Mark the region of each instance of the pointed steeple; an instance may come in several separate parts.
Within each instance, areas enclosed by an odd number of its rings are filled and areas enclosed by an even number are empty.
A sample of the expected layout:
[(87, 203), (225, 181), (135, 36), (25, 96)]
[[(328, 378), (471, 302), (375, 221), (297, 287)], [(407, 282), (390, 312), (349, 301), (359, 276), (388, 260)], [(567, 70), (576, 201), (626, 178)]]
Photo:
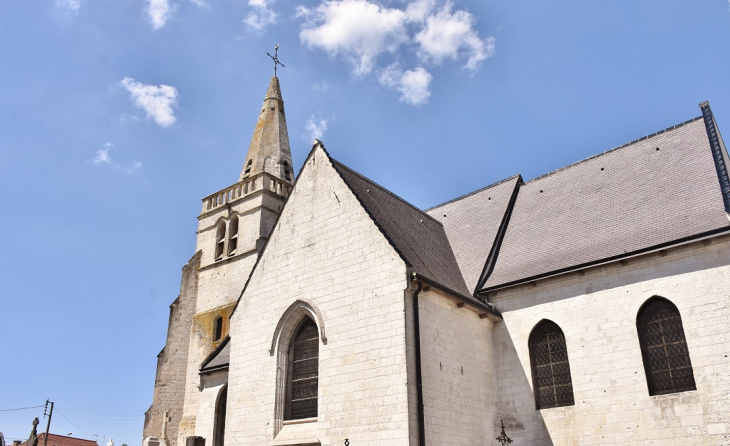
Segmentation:
[(273, 175), (290, 184), (293, 182), (293, 170), (284, 107), (278, 78), (274, 75), (271, 79), (244, 163), (239, 180), (251, 177), (263, 171)]

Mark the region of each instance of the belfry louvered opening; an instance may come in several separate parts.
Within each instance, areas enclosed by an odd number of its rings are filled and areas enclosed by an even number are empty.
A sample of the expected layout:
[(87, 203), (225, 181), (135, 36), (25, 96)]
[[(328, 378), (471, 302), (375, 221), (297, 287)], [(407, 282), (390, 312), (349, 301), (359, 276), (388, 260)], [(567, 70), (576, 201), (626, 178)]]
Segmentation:
[(680, 313), (676, 306), (666, 299), (658, 297), (653, 297), (643, 305), (637, 316), (637, 328), (645, 371), (650, 395), (658, 395), (696, 390), (696, 386)]
[(574, 401), (571, 376), (565, 337), (562, 331), (555, 323), (546, 320), (541, 322), (533, 329), (528, 342), (529, 346), (534, 391), (537, 409), (541, 409), (573, 405)]
[(290, 345), (287, 389), (286, 420), (293, 420), (316, 417), (318, 400), (318, 370), (319, 336), (317, 327), (313, 320), (306, 318), (297, 329)]

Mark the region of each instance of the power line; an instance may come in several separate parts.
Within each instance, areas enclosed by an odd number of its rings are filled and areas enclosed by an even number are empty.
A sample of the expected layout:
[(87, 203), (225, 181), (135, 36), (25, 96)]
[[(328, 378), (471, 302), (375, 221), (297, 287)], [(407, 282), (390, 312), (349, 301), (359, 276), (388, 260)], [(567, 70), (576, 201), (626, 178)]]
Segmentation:
[(4, 409), (0, 410), (0, 412), (15, 411), (30, 409), (45, 407), (42, 405), (38, 406), (35, 406), (18, 408), (8, 409)]
[(86, 434), (89, 438), (94, 437), (83, 429), (75, 423), (72, 421), (65, 415), (56, 407), (55, 410), (67, 420), (76, 427)]

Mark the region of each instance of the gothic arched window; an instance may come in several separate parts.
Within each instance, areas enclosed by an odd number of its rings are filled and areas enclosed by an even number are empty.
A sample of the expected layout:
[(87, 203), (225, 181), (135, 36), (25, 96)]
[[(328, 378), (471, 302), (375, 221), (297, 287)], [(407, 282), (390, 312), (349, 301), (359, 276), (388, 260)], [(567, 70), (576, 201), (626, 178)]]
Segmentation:
[(696, 386), (680, 314), (676, 306), (666, 299), (658, 297), (653, 297), (644, 304), (637, 315), (637, 328), (645, 371), (650, 395), (658, 395), (696, 390)]
[(237, 246), (237, 242), (239, 229), (239, 217), (234, 215), (230, 220), (228, 232), (228, 249), (227, 256), (236, 255)]
[(214, 427), (213, 442), (213, 446), (224, 446), (225, 425), (226, 417), (227, 395), (227, 385), (222, 388), (219, 394), (215, 409)]
[(226, 224), (223, 220), (218, 225), (216, 236), (216, 241), (215, 256), (214, 258), (216, 261), (222, 259), (224, 251), (225, 240)]
[(292, 420), (316, 417), (318, 401), (318, 369), (319, 337), (317, 325), (310, 318), (305, 318), (296, 329), (290, 345), (288, 354), (289, 364), (287, 374), (287, 396), (285, 420)]
[(541, 409), (573, 405), (574, 401), (571, 376), (565, 337), (561, 329), (555, 323), (546, 320), (541, 322), (533, 329), (528, 341), (535, 398), (537, 409)]

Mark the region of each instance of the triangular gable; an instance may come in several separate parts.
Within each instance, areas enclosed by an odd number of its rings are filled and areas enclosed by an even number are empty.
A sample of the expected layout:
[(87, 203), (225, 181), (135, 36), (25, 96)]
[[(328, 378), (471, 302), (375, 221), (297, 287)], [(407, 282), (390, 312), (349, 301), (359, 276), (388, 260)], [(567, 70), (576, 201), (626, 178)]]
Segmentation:
[[(466, 286), (442, 225), (427, 214), (373, 182), (331, 158), (321, 141), (316, 142), (302, 165), (306, 166), (317, 150), (321, 149), (336, 171), (387, 240), (407, 266), (412, 268), (414, 273), (456, 296), (472, 301), (480, 306), (485, 305), (472, 297)], [(285, 213), (287, 203), (295, 194), (304, 166), (297, 177), (268, 238), (249, 276), (230, 317), (232, 318), (268, 246), (279, 226), (280, 217)]]

